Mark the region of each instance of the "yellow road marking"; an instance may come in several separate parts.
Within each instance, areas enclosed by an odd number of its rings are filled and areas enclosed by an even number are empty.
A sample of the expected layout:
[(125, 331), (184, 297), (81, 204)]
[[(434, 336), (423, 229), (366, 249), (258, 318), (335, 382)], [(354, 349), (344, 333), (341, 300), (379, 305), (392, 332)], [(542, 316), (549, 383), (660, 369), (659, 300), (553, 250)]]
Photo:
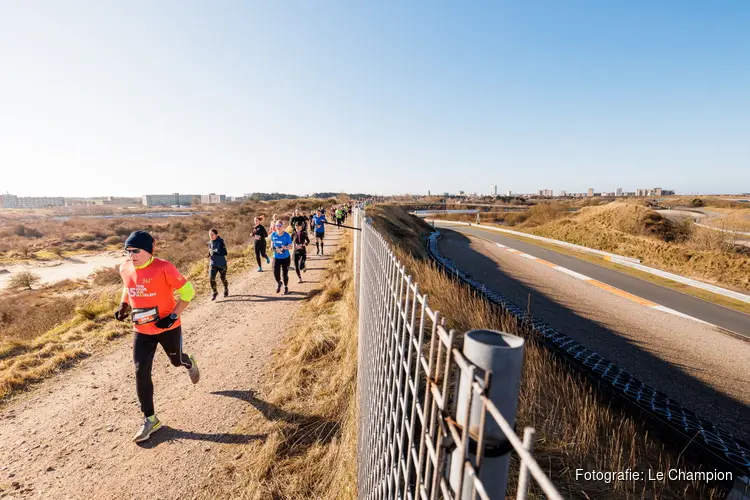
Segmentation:
[(630, 293), (617, 288), (597, 280), (592, 279), (587, 282), (597, 287), (610, 292), (611, 293), (630, 300), (639, 304), (649, 307), (653, 307), (658, 305), (658, 304), (643, 298), (634, 295)]

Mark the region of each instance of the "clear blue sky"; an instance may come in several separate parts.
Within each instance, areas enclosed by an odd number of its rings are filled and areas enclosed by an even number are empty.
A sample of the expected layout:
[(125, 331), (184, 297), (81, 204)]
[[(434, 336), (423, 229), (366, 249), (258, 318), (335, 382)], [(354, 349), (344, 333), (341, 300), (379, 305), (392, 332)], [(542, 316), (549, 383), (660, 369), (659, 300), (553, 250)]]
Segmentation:
[(662, 186), (685, 192), (750, 192), (750, 1), (494, 1), (490, 2), (314, 1), (25, 2), (0, 2), (0, 190), (23, 195), (135, 195), (164, 192), (240, 194), (255, 191), (291, 192), (334, 191), (393, 193), (462, 190), (486, 192), (493, 183), (502, 191), (527, 192), (547, 188), (575, 191)]

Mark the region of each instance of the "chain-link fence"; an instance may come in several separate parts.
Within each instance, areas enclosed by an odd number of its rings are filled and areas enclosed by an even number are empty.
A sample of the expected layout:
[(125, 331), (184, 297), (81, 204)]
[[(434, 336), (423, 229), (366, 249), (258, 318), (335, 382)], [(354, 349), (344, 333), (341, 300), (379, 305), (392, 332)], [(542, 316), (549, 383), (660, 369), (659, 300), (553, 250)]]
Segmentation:
[(356, 209), (353, 217), (355, 226), (362, 230), (354, 233), (354, 261), (359, 310), (358, 451), (358, 492), (361, 499), (505, 498), (510, 453), (515, 452), (521, 458), (517, 483), (517, 498), (526, 498), (530, 475), (549, 498), (562, 498), (532, 456), (533, 428), (525, 428), (523, 440), (513, 430), (524, 342), (517, 337), (484, 331), (466, 333), (463, 349), (456, 347), (457, 332), (446, 329), (444, 318), (428, 306), (428, 297), (421, 293), (415, 280), (396, 258), (384, 239), (365, 218), (362, 210)]

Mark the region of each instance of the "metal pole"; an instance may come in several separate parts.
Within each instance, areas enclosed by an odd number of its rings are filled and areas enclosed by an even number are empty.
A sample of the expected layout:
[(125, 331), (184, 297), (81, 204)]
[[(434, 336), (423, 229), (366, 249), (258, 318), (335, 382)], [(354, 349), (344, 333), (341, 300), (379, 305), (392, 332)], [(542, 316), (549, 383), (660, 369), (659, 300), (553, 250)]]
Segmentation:
[[(467, 360), (482, 370), (491, 372), (491, 386), (485, 389), (486, 396), (498, 409), (512, 426), (515, 420), (524, 350), (524, 339), (506, 333), (489, 330), (474, 330), (467, 333), (464, 338), (463, 353)], [(485, 419), (483, 456), (478, 476), (490, 498), (505, 498), (510, 455), (506, 437), (493, 418)], [(474, 440), (479, 437), (482, 418), (483, 406), (479, 397), (471, 398), (471, 385), (472, 381), (466, 372), (461, 371), (458, 392), (456, 422), (463, 427), (468, 426), (469, 434)], [(450, 484), (454, 491), (460, 484), (462, 491), (455, 494), (467, 499), (471, 497), (473, 480), (465, 471), (461, 446), (451, 453)], [(476, 467), (476, 446), (467, 458)], [(480, 370), (479, 377), (484, 377)]]

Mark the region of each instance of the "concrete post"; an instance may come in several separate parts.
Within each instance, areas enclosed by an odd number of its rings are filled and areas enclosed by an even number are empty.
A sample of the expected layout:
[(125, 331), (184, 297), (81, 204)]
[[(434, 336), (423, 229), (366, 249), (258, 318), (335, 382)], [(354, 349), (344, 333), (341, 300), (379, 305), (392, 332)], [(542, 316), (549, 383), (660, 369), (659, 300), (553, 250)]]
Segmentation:
[[(484, 371), (490, 371), (491, 379), (487, 396), (495, 405), (512, 427), (515, 421), (524, 349), (524, 339), (517, 336), (490, 330), (472, 330), (465, 335), (462, 353), (467, 359), (482, 370), (476, 370), (476, 374), (482, 377)], [(478, 437), (482, 421), (484, 421), (485, 450), (482, 459), (479, 477), (490, 498), (504, 499), (506, 490), (510, 453), (500, 454), (503, 443), (507, 441), (502, 431), (490, 415), (482, 420), (482, 405), (475, 393), (472, 397), (471, 409), (467, 407), (470, 390), (470, 379), (463, 371), (460, 376), (457, 400), (457, 423), (462, 426), (469, 425), (470, 436)], [(472, 485), (470, 476), (463, 472), (462, 450), (458, 447), (451, 454), (450, 483), (455, 492), (460, 480), (460, 475), (464, 474), (461, 491), (455, 493), (465, 499), (471, 498)], [(476, 468), (476, 454), (470, 452), (469, 458)]]

